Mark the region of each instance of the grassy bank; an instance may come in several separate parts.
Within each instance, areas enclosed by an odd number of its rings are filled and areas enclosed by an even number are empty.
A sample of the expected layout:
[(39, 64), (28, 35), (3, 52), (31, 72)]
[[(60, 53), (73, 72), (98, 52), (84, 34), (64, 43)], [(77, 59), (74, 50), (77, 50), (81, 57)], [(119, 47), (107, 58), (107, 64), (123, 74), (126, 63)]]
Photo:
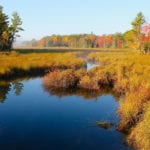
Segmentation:
[(85, 63), (82, 59), (76, 58), (75, 55), (74, 55), (70, 53), (35, 53), (23, 54), (15, 52), (10, 52), (12, 53), (0, 53), (0, 62), (1, 60), (0, 67), (0, 78), (3, 79), (8, 79), (16, 77), (20, 77), (25, 75), (29, 75), (45, 73), (51, 71), (59, 69), (76, 69), (80, 68), (85, 67), (86, 64)]
[(60, 47), (40, 47), (36, 48), (32, 47), (17, 47), (12, 50), (18, 53), (26, 54), (31, 53), (69, 53), (67, 52), (75, 53), (79, 53), (77, 52), (81, 53), (79, 52), (88, 53), (86, 54), (93, 52), (117, 52), (119, 53), (123, 51), (127, 51), (130, 52), (134, 50), (130, 49), (123, 49), (113, 48), (115, 49), (109, 48), (76, 48)]
[[(106, 53), (104, 52), (90, 53), (88, 56), (88, 60), (97, 62), (100, 65), (88, 71), (82, 70), (75, 71), (68, 70), (56, 72), (49, 73), (43, 80), (43, 82), (47, 83), (47, 87), (49, 86), (53, 86), (57, 88), (65, 88), (76, 87), (89, 90), (102, 90), (106, 88), (111, 88), (116, 94), (120, 96), (118, 114), (120, 116), (120, 120), (117, 129), (128, 134), (127, 140), (128, 144), (140, 150), (147, 150), (150, 145), (149, 122), (150, 118), (149, 114), (150, 114), (149, 104), (150, 96), (150, 55), (142, 55), (135, 52), (122, 51), (121, 53), (111, 51)], [(55, 76), (59, 77), (56, 80)]]
[(119, 102), (119, 108), (118, 113), (120, 117), (120, 121), (118, 127), (120, 131), (128, 132), (129, 135), (127, 139), (128, 144), (131, 145), (137, 149), (147, 150), (150, 146), (150, 141), (149, 126), (148, 126), (150, 118), (149, 99), (150, 101), (150, 55), (142, 55), (135, 53), (127, 52), (123, 52), (121, 53), (94, 53), (90, 54), (88, 58), (91, 60), (95, 60), (99, 63), (100, 67), (97, 68), (92, 70), (93, 75), (98, 76), (99, 80), (104, 80), (104, 81), (108, 79), (113, 81), (113, 90), (119, 94), (122, 95)]

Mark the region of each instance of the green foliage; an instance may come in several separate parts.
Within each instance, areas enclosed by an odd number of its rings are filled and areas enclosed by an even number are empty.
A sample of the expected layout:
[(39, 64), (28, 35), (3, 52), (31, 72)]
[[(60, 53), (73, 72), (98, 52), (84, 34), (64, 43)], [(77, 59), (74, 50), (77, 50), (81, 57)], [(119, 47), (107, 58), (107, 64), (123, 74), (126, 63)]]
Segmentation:
[(143, 12), (139, 12), (134, 20), (131, 24), (132, 24), (133, 28), (136, 32), (140, 32), (141, 27), (145, 22), (145, 18), (142, 13)]
[(141, 30), (142, 25), (145, 23), (145, 19), (144, 15), (140, 12), (139, 12), (133, 22), (131, 23), (133, 27), (133, 29), (136, 35), (136, 39), (137, 47), (138, 50), (142, 50), (141, 49), (142, 35)]
[(19, 13), (15, 12), (12, 14), (11, 25), (9, 27), (9, 31), (8, 29), (9, 33), (9, 37), (8, 46), (9, 44), (8, 48), (11, 49), (13, 43), (16, 37), (19, 37), (18, 32), (23, 31), (23, 28), (21, 27), (22, 23), (21, 19), (18, 14)]
[[(0, 6), (0, 50), (6, 49), (4, 48), (7, 46), (7, 42), (8, 38), (7, 40), (8, 30), (8, 16), (3, 13), (3, 7)], [(4, 36), (5, 33), (5, 38)]]
[(3, 12), (3, 7), (0, 6), (0, 50), (10, 50), (12, 47), (12, 45), (16, 37), (18, 36), (18, 32), (24, 30), (21, 27), (22, 23), (21, 19), (17, 13), (15, 12), (12, 14), (11, 25), (8, 20), (9, 19), (7, 15), (4, 13)]
[(135, 49), (136, 49), (136, 34), (134, 30), (132, 29), (133, 30), (126, 31), (124, 34), (124, 39), (126, 42), (125, 43), (125, 47), (126, 47), (130, 48), (128, 47)]

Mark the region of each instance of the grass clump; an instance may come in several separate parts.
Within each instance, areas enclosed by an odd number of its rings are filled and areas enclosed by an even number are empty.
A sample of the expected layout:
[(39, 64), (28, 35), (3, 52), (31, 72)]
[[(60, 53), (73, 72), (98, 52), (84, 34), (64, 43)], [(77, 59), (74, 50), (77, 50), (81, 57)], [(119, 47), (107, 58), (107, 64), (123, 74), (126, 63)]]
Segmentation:
[(62, 70), (64, 71), (59, 70), (52, 72), (51, 72), (44, 77), (43, 78), (43, 82), (44, 86), (48, 87), (50, 86), (56, 88), (65, 88), (65, 89), (77, 87), (77, 85), (79, 81), (79, 77), (77, 76), (76, 75), (73, 70), (69, 69), (65, 70)]
[(98, 79), (94, 77), (91, 77), (87, 74), (81, 78), (79, 83), (79, 87), (82, 88), (89, 90), (98, 90), (99, 88), (98, 83)]
[(128, 141), (127, 139), (128, 144), (134, 147), (135, 149), (140, 150), (149, 150), (150, 146), (150, 103), (149, 101), (146, 105), (145, 103), (144, 109), (144, 113), (143, 117), (140, 122), (141, 123), (138, 123), (133, 129), (132, 127), (131, 133), (128, 137)]
[(96, 123), (98, 127), (99, 125), (99, 127), (104, 129), (108, 129), (112, 128), (113, 125), (114, 124), (106, 121), (98, 121)]

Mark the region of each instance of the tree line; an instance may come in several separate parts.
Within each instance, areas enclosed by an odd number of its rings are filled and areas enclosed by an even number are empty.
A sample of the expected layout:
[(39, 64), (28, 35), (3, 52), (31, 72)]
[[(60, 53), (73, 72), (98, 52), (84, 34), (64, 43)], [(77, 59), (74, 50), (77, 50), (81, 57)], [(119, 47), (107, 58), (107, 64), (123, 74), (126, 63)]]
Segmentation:
[[(62, 35), (53, 35), (44, 37), (39, 40), (32, 39), (31, 41), (26, 41), (22, 43), (22, 45), (30, 47), (60, 47), (81, 48), (129, 48), (141, 50), (150, 51), (150, 25), (146, 24), (144, 23), (146, 23), (144, 15), (140, 12), (139, 12), (131, 24), (133, 28), (129, 30), (124, 33), (118, 33), (106, 35), (107, 34), (101, 35), (96, 35), (92, 32), (89, 34), (82, 34)], [(15, 40), (15, 38), (19, 36), (18, 33), (19, 32), (23, 30), (21, 26), (22, 25), (22, 21), (17, 12), (12, 13), (11, 21), (9, 21), (9, 17), (3, 12), (3, 8), (4, 7), (0, 6), (0, 50), (11, 50), (12, 47)]]
[(12, 15), (10, 23), (9, 20), (8, 14), (7, 16), (3, 11), (3, 7), (1, 6), (0, 6), (0, 49), (1, 51), (6, 50), (10, 51), (13, 45), (13, 43), (15, 40), (15, 38), (19, 36), (18, 33), (18, 32), (23, 30), (21, 26), (22, 24), (21, 18), (19, 16), (17, 12), (14, 12)]
[(148, 45), (150, 45), (150, 25), (146, 24), (144, 23), (146, 23), (144, 15), (140, 12), (139, 12), (136, 17), (132, 22), (131, 25), (132, 25), (132, 29), (129, 30), (124, 33), (118, 33), (106, 35), (107, 34), (101, 35), (96, 35), (92, 33), (90, 34), (82, 34), (62, 35), (53, 35), (44, 37), (39, 40), (32, 39), (31, 41), (25, 41), (23, 44), (23, 45), (31, 47), (63, 47), (82, 48), (129, 48), (141, 50), (145, 48)]

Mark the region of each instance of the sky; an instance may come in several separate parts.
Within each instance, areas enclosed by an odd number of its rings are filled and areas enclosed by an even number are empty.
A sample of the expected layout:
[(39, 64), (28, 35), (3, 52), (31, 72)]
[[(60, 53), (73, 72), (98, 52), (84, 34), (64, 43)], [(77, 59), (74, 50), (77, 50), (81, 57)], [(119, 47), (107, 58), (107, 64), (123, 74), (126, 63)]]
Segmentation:
[(0, 0), (0, 5), (4, 7), (4, 12), (11, 17), (11, 15), (14, 11), (18, 12), (23, 22), (23, 25), (24, 31), (20, 33), (21, 37), (17, 40), (30, 40), (34, 38), (39, 39), (45, 36), (49, 36), (53, 34), (69, 34), (88, 33), (92, 32), (97, 35), (108, 34), (119, 32), (124, 32), (132, 28), (131, 23), (136, 16), (138, 12), (142, 12), (149, 23), (150, 23), (150, 0)]

